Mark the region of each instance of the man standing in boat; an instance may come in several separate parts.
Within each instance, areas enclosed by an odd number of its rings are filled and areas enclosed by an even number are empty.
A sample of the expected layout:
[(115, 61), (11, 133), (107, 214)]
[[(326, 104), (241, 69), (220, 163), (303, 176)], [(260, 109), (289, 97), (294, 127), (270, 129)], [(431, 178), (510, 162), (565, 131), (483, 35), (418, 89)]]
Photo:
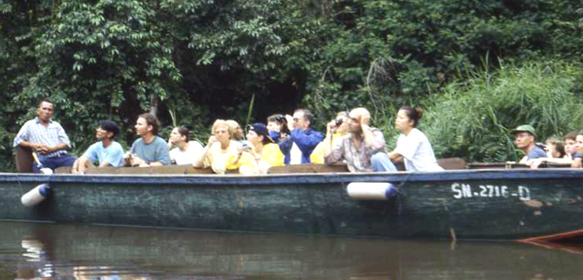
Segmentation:
[(345, 159), (349, 170), (352, 172), (389, 171), (398, 171), (387, 155), (383, 133), (379, 129), (369, 126), (370, 122), (370, 112), (364, 108), (355, 108), (349, 114), (347, 120), (349, 134), (340, 140), (337, 145), (333, 147), (332, 135), (337, 128), (335, 120), (327, 124), (327, 133), (323, 143), (325, 163), (330, 165)]
[[(37, 156), (40, 163), (43, 167), (53, 169), (64, 166), (72, 166), (77, 158), (68, 154), (67, 150), (71, 148), (70, 141), (62, 126), (58, 123), (51, 120), (53, 113), (53, 103), (46, 99), (39, 103), (36, 112), (37, 116), (35, 119), (27, 121), (21, 128), (14, 140), (13, 145), (15, 147), (19, 146), (32, 149), (32, 152)], [(36, 174), (40, 172), (39, 166), (33, 162), (33, 170)]]
[(84, 174), (87, 168), (97, 162), (99, 163), (98, 167), (117, 166), (121, 166), (123, 163), (123, 149), (121, 145), (113, 139), (119, 134), (119, 128), (116, 123), (110, 120), (101, 120), (96, 130), (96, 138), (100, 141), (90, 146), (87, 150), (74, 164), (72, 169), (72, 173), (77, 174)]
[(521, 125), (512, 131), (515, 140), (514, 141), (517, 147), (527, 155), (521, 159), (520, 163), (525, 163), (532, 162), (532, 160), (539, 158), (544, 158), (548, 156), (545, 151), (537, 146), (535, 141), (536, 137), (535, 129), (529, 125)]
[(153, 114), (147, 113), (139, 116), (135, 124), (136, 134), (142, 137), (133, 142), (130, 152), (125, 155), (125, 165), (138, 166), (143, 167), (169, 165), (170, 163), (170, 158), (168, 146), (165, 140), (164, 140), (157, 135), (159, 127), (159, 121)]
[[(311, 128), (311, 124), (313, 117), (310, 111), (306, 109), (297, 109), (292, 116), (286, 115), (287, 120), (291, 130), (290, 137), (286, 140), (293, 142), (301, 152), (301, 160), (299, 163), (303, 164), (310, 163), (310, 156), (315, 147), (323, 140), (324, 136), (319, 132)], [(292, 146), (291, 157), (291, 164), (298, 164), (294, 161), (294, 157), (293, 153), (294, 149)]]

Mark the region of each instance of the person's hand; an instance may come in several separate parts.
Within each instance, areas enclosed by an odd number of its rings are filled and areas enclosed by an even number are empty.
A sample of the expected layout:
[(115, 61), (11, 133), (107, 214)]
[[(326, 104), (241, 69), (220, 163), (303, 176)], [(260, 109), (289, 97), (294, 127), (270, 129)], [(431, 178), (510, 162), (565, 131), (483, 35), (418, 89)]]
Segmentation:
[(531, 169), (536, 169), (542, 164), (545, 162), (545, 159), (539, 158), (541, 159), (537, 159), (527, 162), (527, 165), (529, 165)]
[(280, 133), (280, 141), (286, 140), (289, 136), (287, 133), (282, 133), (284, 132)]
[(287, 124), (288, 128), (290, 131), (294, 129), (295, 127), (295, 123), (293, 118), (294, 117), (288, 114), (286, 114), (285, 117), (287, 121)]
[(208, 141), (207, 146), (211, 146), (218, 141), (216, 137), (213, 135), (211, 136), (210, 136)]
[(335, 120), (330, 121), (327, 125), (327, 134), (333, 133), (335, 132), (337, 128)]
[(134, 166), (141, 166), (139, 167), (149, 166), (144, 160), (137, 156), (138, 155), (133, 154), (131, 160), (131, 165)]
[(37, 146), (35, 148), (36, 151), (42, 154), (46, 154), (50, 152), (50, 147), (48, 145), (44, 144), (37, 144)]
[(369, 126), (370, 124), (370, 116), (364, 115), (365, 116), (360, 116), (360, 125), (363, 126)]

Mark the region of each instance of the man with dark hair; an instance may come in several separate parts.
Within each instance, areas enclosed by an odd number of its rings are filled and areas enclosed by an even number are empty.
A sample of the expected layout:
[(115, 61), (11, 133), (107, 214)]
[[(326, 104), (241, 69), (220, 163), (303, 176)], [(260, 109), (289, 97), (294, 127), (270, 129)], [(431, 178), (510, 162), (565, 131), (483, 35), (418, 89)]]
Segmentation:
[(565, 135), (564, 140), (565, 155), (564, 158), (568, 159), (572, 159), (572, 156), (577, 152), (576, 149), (576, 138), (578, 134), (576, 130)]
[(101, 120), (96, 130), (96, 138), (100, 141), (90, 146), (87, 150), (74, 164), (72, 169), (72, 173), (79, 174), (84, 174), (87, 168), (88, 168), (97, 162), (99, 163), (98, 167), (117, 166), (121, 166), (123, 163), (123, 148), (119, 143), (113, 140), (119, 133), (119, 128), (116, 123), (110, 120)]
[[(27, 121), (21, 128), (13, 142), (14, 147), (19, 146), (32, 149), (33, 153), (37, 155), (41, 165), (46, 168), (55, 169), (62, 166), (72, 166), (76, 159), (76, 157), (69, 155), (67, 151), (71, 147), (69, 138), (60, 124), (51, 120), (53, 113), (53, 103), (46, 99), (39, 102), (36, 110), (37, 118)], [(39, 166), (34, 162), (32, 170), (36, 173), (40, 172)]]
[(144, 166), (153, 166), (170, 165), (170, 160), (169, 151), (167, 143), (161, 138), (157, 134), (159, 126), (159, 120), (152, 114), (147, 113), (139, 116), (135, 126), (137, 135), (142, 137), (136, 140), (135, 140), (129, 153), (124, 156), (125, 161), (125, 165), (146, 167)]
[(295, 164), (299, 163), (303, 164), (310, 163), (310, 156), (315, 147), (324, 139), (324, 136), (319, 132), (311, 128), (311, 124), (313, 117), (310, 111), (306, 109), (297, 109), (292, 116), (286, 115), (291, 131), (289, 141), (293, 142), (301, 152), (301, 162), (294, 162), (293, 150), (292, 146), (291, 164)]
[(535, 130), (532, 126), (528, 125), (522, 125), (511, 131), (514, 136), (516, 146), (527, 155), (522, 159), (521, 159), (520, 163), (527, 163), (538, 158), (546, 158), (547, 156), (546, 152), (542, 149), (536, 146), (535, 140), (536, 136)]

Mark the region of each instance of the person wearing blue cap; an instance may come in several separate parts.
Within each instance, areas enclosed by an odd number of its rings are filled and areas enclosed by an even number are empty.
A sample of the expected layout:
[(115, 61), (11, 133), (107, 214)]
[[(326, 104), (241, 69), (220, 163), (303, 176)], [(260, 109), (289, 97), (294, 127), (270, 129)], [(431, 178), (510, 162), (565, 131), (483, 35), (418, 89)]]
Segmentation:
[(269, 135), (267, 127), (261, 123), (255, 123), (248, 126), (247, 141), (253, 146), (249, 151), (255, 158), (258, 164), (260, 174), (266, 174), (270, 166), (284, 166), (284, 155), (281, 151), (280, 148)]
[(90, 146), (84, 154), (79, 159), (74, 162), (72, 169), (72, 173), (77, 174), (84, 174), (87, 169), (95, 163), (99, 163), (98, 167), (117, 166), (121, 166), (123, 163), (123, 156), (124, 152), (122, 146), (114, 140), (115, 136), (119, 134), (119, 128), (116, 123), (110, 120), (101, 120), (96, 130), (96, 138), (100, 141)]
[(515, 129), (511, 131), (514, 136), (514, 141), (517, 147), (527, 155), (521, 159), (519, 163), (528, 163), (535, 159), (542, 158), (546, 158), (547, 156), (546, 152), (542, 149), (537, 146), (535, 141), (536, 135), (535, 129), (530, 125), (520, 125)]

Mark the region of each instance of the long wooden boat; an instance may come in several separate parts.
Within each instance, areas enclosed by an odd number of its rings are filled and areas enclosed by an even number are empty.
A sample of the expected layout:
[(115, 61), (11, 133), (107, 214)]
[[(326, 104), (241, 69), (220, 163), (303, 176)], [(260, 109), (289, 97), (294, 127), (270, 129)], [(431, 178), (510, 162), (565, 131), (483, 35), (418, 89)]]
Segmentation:
[[(187, 166), (170, 166), (155, 168), (116, 168), (94, 169), (86, 175), (61, 174), (47, 175), (15, 173), (0, 173), (0, 220), (22, 220), (76, 223), (239, 231), (358, 236), (373, 236), (391, 238), (445, 238), (537, 240), (558, 239), (583, 235), (583, 170), (563, 168), (529, 169), (507, 169), (507, 164), (498, 167), (491, 165), (484, 169), (461, 169), (422, 173), (397, 172), (391, 173), (348, 173), (345, 166), (292, 166), (273, 168), (267, 176), (243, 176), (232, 174), (219, 176)], [(399, 195), (387, 200), (360, 200), (347, 195), (347, 185), (360, 182), (362, 186), (373, 183), (391, 183), (398, 188)], [(52, 187), (52, 194), (43, 202), (33, 207), (23, 207), (20, 201), (22, 195), (44, 182)]]

